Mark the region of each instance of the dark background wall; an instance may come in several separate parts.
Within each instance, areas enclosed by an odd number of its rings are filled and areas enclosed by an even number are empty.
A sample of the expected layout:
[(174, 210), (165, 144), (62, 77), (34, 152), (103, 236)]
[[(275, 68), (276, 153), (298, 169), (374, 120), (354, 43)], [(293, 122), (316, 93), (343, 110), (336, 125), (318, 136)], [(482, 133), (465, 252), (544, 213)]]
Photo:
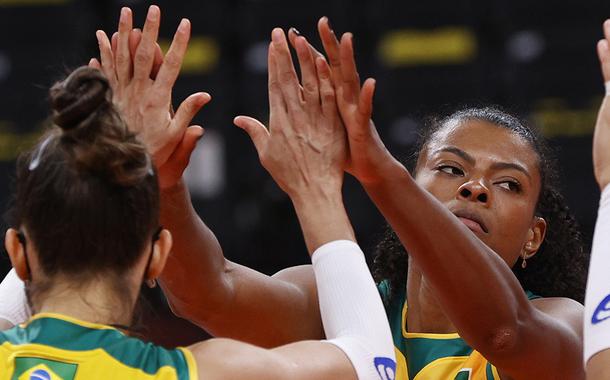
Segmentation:
[[(209, 91), (214, 99), (194, 120), (208, 129), (186, 173), (198, 212), (217, 234), (228, 258), (270, 274), (288, 266), (307, 262), (306, 251), (291, 204), (259, 164), (248, 137), (231, 124), (233, 116), (244, 113), (266, 121), (268, 110), (266, 87), (266, 49), (272, 27), (293, 27), (319, 45), (314, 26), (321, 15), (329, 16), (336, 32), (353, 31), (361, 77), (373, 76), (378, 80), (374, 117), (385, 142), (396, 156), (407, 157), (425, 117), (466, 105), (497, 104), (531, 121), (549, 137), (560, 161), (563, 189), (589, 241), (594, 224), (598, 195), (592, 175), (590, 144), (596, 113), (604, 90), (594, 47), (601, 36), (601, 22), (610, 16), (610, 0), (550, 1), (512, 0), (433, 0), (421, 1), (347, 0), (305, 1), (265, 0), (156, 1), (163, 11), (161, 39), (167, 46), (181, 17), (189, 17), (193, 24), (193, 38), (174, 97), (176, 103), (195, 91)], [(95, 30), (115, 31), (120, 6), (133, 7), (137, 26), (141, 26), (150, 1), (128, 0), (0, 0), (0, 179), (0, 203), (7, 205), (16, 154), (33, 143), (39, 134), (48, 111), (46, 88), (69, 70), (97, 56)], [(147, 335), (164, 344), (186, 343), (204, 336), (203, 332), (171, 317), (159, 291), (145, 292), (151, 306), (145, 309)], [(370, 253), (385, 224), (357, 183), (348, 178), (345, 190), (345, 201), (362, 246)], [(0, 275), (11, 267), (8, 259), (0, 257)]]

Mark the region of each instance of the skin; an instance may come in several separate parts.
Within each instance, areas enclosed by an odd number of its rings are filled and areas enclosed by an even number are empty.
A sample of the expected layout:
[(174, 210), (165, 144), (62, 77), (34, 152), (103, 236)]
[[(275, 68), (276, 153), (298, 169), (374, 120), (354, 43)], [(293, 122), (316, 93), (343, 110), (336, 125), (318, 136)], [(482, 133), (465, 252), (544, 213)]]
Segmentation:
[[(610, 149), (609, 145), (610, 141), (610, 100), (608, 94), (604, 97), (599, 111), (593, 139), (593, 164), (595, 177), (601, 190), (605, 189), (610, 182)], [(586, 364), (587, 379), (592, 380), (603, 380), (610, 379), (610, 366), (607, 365), (610, 360), (610, 350), (604, 350), (593, 356)], [(600, 40), (597, 45), (597, 51), (600, 62), (604, 83), (610, 81), (610, 20), (606, 20), (603, 25), (604, 39)], [(603, 253), (593, 251), (591, 255), (601, 254)]]
[[(305, 80), (316, 84), (307, 94), (302, 93), (295, 74), (289, 75), (279, 69), (293, 64), (288, 61), (286, 36), (278, 29), (273, 31), (269, 54), (270, 77), (269, 82), (270, 99), (274, 105), (269, 130), (252, 118), (240, 117), (235, 120), (252, 138), (262, 164), (292, 200), (310, 253), (325, 243), (336, 240), (356, 240), (344, 208), (341, 193), (347, 149), (345, 133), (336, 110), (335, 96), (330, 77), (330, 69), (325, 60), (311, 58), (312, 70), (303, 73)], [(168, 52), (155, 75), (155, 44), (160, 16), (158, 7), (151, 6), (141, 37), (131, 30), (131, 12), (127, 7), (123, 9), (116, 43), (112, 43), (103, 33), (98, 32), (102, 61), (92, 60), (90, 64), (117, 78), (112, 83), (115, 101), (123, 111), (128, 126), (138, 133), (148, 147), (158, 168), (163, 198), (162, 213), (173, 212), (175, 205), (168, 202), (167, 195), (182, 184), (174, 174), (183, 170), (196, 140), (188, 132), (199, 128), (187, 127), (191, 119), (186, 117), (179, 121), (180, 107), (174, 115), (168, 112), (172, 86), (188, 40), (188, 22), (182, 21)], [(213, 339), (189, 347), (197, 362), (201, 378), (222, 379), (242, 378), (245, 371), (251, 379), (282, 379), (288, 377), (298, 379), (357, 379), (356, 374), (349, 359), (334, 345), (311, 341), (294, 343), (268, 350), (228, 339)], [(74, 287), (81, 297), (72, 297), (63, 292), (51, 293), (39, 310), (52, 310), (75, 316), (73, 310), (79, 310), (76, 316), (86, 320), (107, 321), (110, 316), (99, 314), (117, 294), (107, 294), (103, 283), (96, 283), (91, 286)], [(171, 235), (165, 230), (157, 244), (170, 241), (153, 251), (160, 257), (154, 258), (145, 279), (154, 278), (171, 265)], [(17, 239), (15, 230), (9, 230), (6, 241), (11, 259), (22, 279), (27, 280), (22, 246)], [(129, 291), (137, 294), (147, 260), (144, 254), (129, 275), (134, 285)], [(72, 303), (75, 298), (97, 300), (89, 310)], [(187, 107), (191, 112), (205, 103), (204, 97), (196, 96), (200, 100)], [(283, 101), (288, 96), (302, 96), (302, 102), (289, 104)], [(31, 265), (35, 277), (42, 275), (34, 259)], [(163, 101), (147, 96), (148, 91), (156, 91)], [(140, 41), (138, 47), (126, 42), (129, 38)], [(149, 128), (148, 116), (155, 125), (144, 134), (144, 128)], [(119, 315), (130, 316), (132, 308)], [(320, 316), (316, 313), (314, 323), (318, 324)], [(118, 57), (133, 57), (133, 68), (130, 60)], [(145, 68), (138, 77), (139, 65)], [(166, 138), (167, 144), (155, 145)], [(207, 239), (215, 240), (212, 235), (203, 235)], [(228, 357), (239, 358), (239, 362), (231, 361)], [(189, 275), (198, 275), (190, 267)], [(57, 281), (57, 287), (63, 289), (62, 283)], [(173, 80), (159, 80), (164, 76)], [(124, 75), (133, 71), (133, 77)], [(287, 154), (292, 160), (283, 159)], [(171, 136), (180, 135), (181, 140)]]
[[(535, 254), (543, 239), (546, 228), (545, 221), (533, 215), (540, 184), (535, 154), (525, 141), (503, 129), (486, 123), (461, 121), (442, 129), (421, 157), (416, 180), (389, 153), (379, 138), (371, 118), (375, 80), (367, 79), (362, 86), (354, 63), (352, 37), (349, 33), (337, 39), (324, 17), (318, 27), (330, 68), (338, 111), (347, 133), (348, 148), (344, 169), (356, 177), (396, 232), (411, 255), (407, 284), (410, 330), (442, 333), (456, 331), (499, 369), (502, 379), (528, 379), (585, 378), (580, 357), (582, 306), (568, 299), (556, 298), (528, 301), (510, 268), (520, 256), (527, 258)], [(312, 270), (307, 266), (290, 268), (269, 277), (225, 259), (218, 241), (192, 208), (188, 192), (180, 179), (187, 160), (174, 165), (171, 174), (163, 173), (162, 201), (161, 222), (173, 231), (176, 243), (160, 279), (174, 312), (198, 324), (215, 335), (242, 339), (255, 344), (271, 347), (302, 339), (323, 338)], [(271, 118), (280, 110), (296, 116), (313, 93), (315, 83), (307, 73), (313, 72), (320, 54), (302, 37), (290, 32), (289, 39), (296, 51), (304, 78), (300, 85), (295, 84), (296, 78), (287, 43), (278, 36), (270, 48), (276, 64), (270, 64), (270, 96)], [(239, 117), (235, 122), (253, 138), (264, 165), (259, 134), (264, 135), (262, 125), (253, 119)], [(470, 212), (469, 218), (458, 219), (452, 212), (461, 209)], [(481, 219), (487, 232), (480, 231), (475, 220)], [(451, 162), (461, 173), (452, 168), (438, 166)], [(294, 137), (301, 141), (308, 141), (305, 133)], [(513, 192), (514, 182), (518, 182), (522, 190)], [(439, 239), (438, 231), (443, 231), (443, 239)]]
[[(503, 379), (526, 379), (585, 378), (580, 357), (582, 305), (568, 299), (556, 298), (529, 302), (510, 269), (519, 256), (530, 257), (535, 254), (543, 239), (546, 227), (544, 220), (534, 215), (540, 182), (535, 153), (527, 143), (504, 129), (481, 122), (463, 122), (443, 128), (421, 158), (416, 181), (389, 153), (382, 143), (370, 118), (375, 81), (367, 78), (362, 87), (354, 64), (351, 34), (345, 34), (338, 42), (325, 18), (318, 25), (329, 62), (340, 115), (346, 129), (349, 147), (345, 169), (356, 177), (396, 232), (411, 255), (411, 269), (408, 274), (407, 289), (410, 302), (409, 327), (412, 331), (439, 332), (457, 332), (471, 345), (497, 366)], [(299, 339), (322, 337), (311, 270), (307, 267), (291, 268), (269, 277), (224, 259), (218, 242), (192, 209), (186, 189), (180, 183), (164, 192), (163, 224), (173, 228), (178, 237), (174, 256), (162, 276), (164, 287), (175, 312), (194, 321), (215, 335), (237, 337), (261, 345), (272, 346)], [(292, 33), (290, 39), (305, 73), (312, 66), (309, 57), (321, 56), (304, 39)], [(459, 219), (451, 212), (461, 208), (473, 212), (485, 222), (487, 233), (481, 233), (471, 221)], [(292, 78), (294, 69), (287, 58), (279, 78)], [(461, 167), (462, 175), (449, 168), (438, 169), (443, 160)], [(300, 98), (283, 93), (285, 104), (298, 103)], [(183, 279), (187, 268), (202, 274), (197, 278)], [(520, 184), (521, 192), (512, 191), (513, 181)], [(288, 47), (282, 46), (282, 54), (287, 55)], [(486, 202), (481, 202), (480, 194), (486, 194)], [(443, 231), (443, 239), (439, 239), (438, 231)]]
[(0, 319), (0, 331), (6, 330), (11, 328), (15, 326), (9, 321), (5, 319), (1, 318)]

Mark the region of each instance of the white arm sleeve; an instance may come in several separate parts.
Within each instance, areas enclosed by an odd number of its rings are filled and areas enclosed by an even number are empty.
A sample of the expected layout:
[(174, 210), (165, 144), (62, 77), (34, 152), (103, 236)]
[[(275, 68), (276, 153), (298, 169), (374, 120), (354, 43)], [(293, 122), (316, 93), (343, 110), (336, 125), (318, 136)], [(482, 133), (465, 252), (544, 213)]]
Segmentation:
[(610, 348), (610, 186), (607, 186), (602, 192), (594, 234), (591, 255), (585, 300), (584, 337), (584, 359), (585, 365), (592, 356), (601, 351)]
[(10, 322), (14, 325), (27, 321), (31, 315), (27, 302), (23, 281), (20, 280), (16, 274), (14, 269), (11, 270), (0, 284), (0, 318), (4, 319)]
[(350, 360), (360, 380), (395, 380), (396, 366), (391, 332), (381, 298), (367, 266), (362, 251), (356, 243), (346, 240), (329, 242), (317, 249), (311, 257), (316, 280), (321, 314), (325, 332), (329, 342), (340, 348)]

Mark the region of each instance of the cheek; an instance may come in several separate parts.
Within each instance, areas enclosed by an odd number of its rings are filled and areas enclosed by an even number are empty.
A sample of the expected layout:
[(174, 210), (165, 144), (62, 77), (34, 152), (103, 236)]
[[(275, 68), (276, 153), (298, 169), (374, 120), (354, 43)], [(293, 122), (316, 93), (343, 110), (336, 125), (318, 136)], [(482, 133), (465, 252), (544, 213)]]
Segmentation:
[(525, 199), (512, 199), (502, 202), (500, 199), (496, 204), (496, 210), (497, 219), (501, 225), (499, 237), (507, 243), (516, 247), (520, 247), (524, 242), (530, 229), (534, 211), (529, 200)]

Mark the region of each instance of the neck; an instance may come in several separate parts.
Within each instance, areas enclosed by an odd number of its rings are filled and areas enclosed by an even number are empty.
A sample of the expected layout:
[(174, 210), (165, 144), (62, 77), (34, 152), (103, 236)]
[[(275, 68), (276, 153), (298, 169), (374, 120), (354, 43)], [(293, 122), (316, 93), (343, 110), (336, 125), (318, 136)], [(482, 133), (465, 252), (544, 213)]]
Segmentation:
[(90, 279), (86, 282), (70, 281), (54, 278), (52, 282), (52, 286), (46, 289), (38, 289), (36, 284), (30, 285), (33, 311), (37, 313), (58, 313), (88, 322), (109, 325), (117, 325), (130, 326), (132, 319), (135, 302), (138, 295), (139, 287), (127, 286), (120, 288), (106, 278), (102, 280), (101, 277)]
[(413, 263), (410, 259), (409, 265), (406, 289), (408, 302), (407, 322), (408, 332), (427, 333), (438, 333), (442, 334), (457, 332), (453, 324), (444, 313), (436, 297), (426, 281), (425, 277)]

